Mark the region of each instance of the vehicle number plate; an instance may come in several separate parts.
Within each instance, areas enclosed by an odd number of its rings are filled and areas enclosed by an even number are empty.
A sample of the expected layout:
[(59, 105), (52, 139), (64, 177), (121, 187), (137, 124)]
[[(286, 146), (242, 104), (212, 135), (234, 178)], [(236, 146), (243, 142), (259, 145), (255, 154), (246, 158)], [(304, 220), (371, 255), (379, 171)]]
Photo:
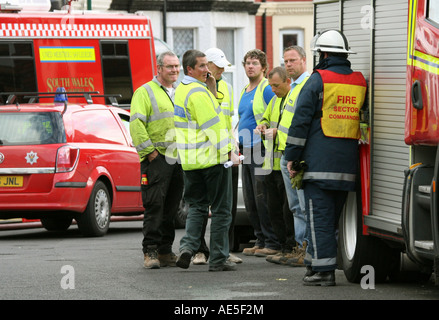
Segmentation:
[(0, 176), (0, 187), (22, 187), (23, 185), (23, 176)]

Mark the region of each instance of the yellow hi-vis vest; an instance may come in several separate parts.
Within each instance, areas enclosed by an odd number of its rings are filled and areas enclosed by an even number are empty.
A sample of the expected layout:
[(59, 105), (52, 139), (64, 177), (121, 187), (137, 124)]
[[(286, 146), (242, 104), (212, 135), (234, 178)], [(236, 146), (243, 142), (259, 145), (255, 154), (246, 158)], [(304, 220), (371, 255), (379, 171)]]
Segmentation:
[(227, 120), (227, 123), (230, 130), (232, 130), (232, 118), (234, 114), (233, 95), (233, 91), (232, 86), (222, 79), (218, 81), (218, 86), (217, 90), (222, 94), (222, 99), (217, 99), (221, 106), (222, 113), (223, 113)]
[(175, 94), (175, 106), (174, 119), (176, 131), (176, 143), (179, 157), (183, 170), (187, 171), (192, 170), (208, 168), (228, 161), (228, 154), (232, 149), (232, 137), (227, 125), (226, 120), (216, 99), (210, 91), (202, 84), (198, 82), (192, 82), (188, 84), (181, 82), (177, 88)]
[[(289, 100), (289, 96), (292, 91), (291, 90), (284, 99), (279, 97), (275, 95), (271, 100), (268, 105), (261, 121), (260, 124), (265, 124), (269, 128), (278, 128), (278, 122), (282, 112), (283, 113)], [(272, 169), (278, 171), (280, 170), (280, 161), (282, 154), (282, 152), (278, 150), (278, 135), (274, 138), (276, 139), (272, 140), (262, 139), (266, 150), (265, 153), (264, 162), (262, 168), (266, 170)]]
[(297, 97), (298, 97), (301, 90), (309, 78), (307, 75), (300, 84), (298, 84), (290, 91), (288, 100), (281, 118), (279, 125), (277, 134), (278, 138), (278, 150), (283, 152), (285, 149), (288, 136), (288, 132), (293, 118), (296, 106)]
[(327, 70), (317, 70), (322, 77), (323, 85), (323, 95), (321, 125), (324, 136), (339, 138), (358, 139), (361, 137), (360, 124), (360, 111), (366, 98), (367, 84), (361, 72), (354, 72), (348, 75), (340, 74)]
[(135, 147), (142, 162), (147, 156), (147, 155), (155, 150), (162, 154), (175, 159), (177, 158), (177, 151), (175, 147), (174, 108), (173, 102), (159, 82), (155, 78), (137, 89), (134, 94), (131, 101), (130, 116), (130, 133)]
[(266, 149), (265, 157), (263, 165), (263, 169), (270, 170), (268, 169), (280, 170), (280, 161), (284, 150), (285, 150), (289, 127), (290, 127), (295, 111), (296, 101), (301, 89), (309, 78), (307, 75), (302, 82), (289, 91), (281, 107), (282, 98), (274, 96), (267, 107), (260, 124), (265, 124), (269, 128), (278, 128), (275, 140), (264, 140), (264, 145)]
[[(257, 125), (259, 125), (262, 119), (264, 113), (267, 107), (267, 103), (266, 103), (263, 95), (264, 91), (264, 90), (269, 84), (267, 79), (263, 78), (256, 88), (256, 90), (253, 101), (253, 112), (255, 119)], [(241, 99), (248, 85), (241, 91), (241, 94), (240, 99)]]

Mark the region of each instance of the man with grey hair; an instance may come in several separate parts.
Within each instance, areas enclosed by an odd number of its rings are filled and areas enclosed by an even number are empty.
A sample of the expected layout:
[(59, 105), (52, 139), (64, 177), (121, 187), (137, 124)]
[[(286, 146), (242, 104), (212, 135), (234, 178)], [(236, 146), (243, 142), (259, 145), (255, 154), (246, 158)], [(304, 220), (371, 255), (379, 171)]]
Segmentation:
[(171, 251), (175, 236), (175, 227), (174, 222), (183, 192), (183, 174), (181, 166), (177, 161), (177, 151), (169, 149), (175, 142), (174, 109), (174, 93), (180, 70), (179, 58), (171, 51), (161, 53), (157, 59), (157, 76), (137, 89), (132, 97), (131, 106), (130, 132), (141, 162), (141, 185), (143, 205), (145, 209), (142, 230), (144, 237), (142, 243), (144, 258), (144, 268), (155, 269), (165, 266), (176, 266), (176, 255)]

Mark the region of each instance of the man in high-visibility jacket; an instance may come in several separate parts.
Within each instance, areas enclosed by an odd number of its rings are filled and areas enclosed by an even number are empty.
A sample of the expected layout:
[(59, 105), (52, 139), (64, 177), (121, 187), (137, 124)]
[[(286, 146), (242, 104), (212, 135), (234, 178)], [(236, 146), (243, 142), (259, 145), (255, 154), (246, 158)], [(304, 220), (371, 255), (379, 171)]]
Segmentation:
[[(293, 212), (294, 220), (294, 227), (296, 246), (291, 253), (277, 259), (272, 259), (271, 262), (286, 264), (293, 266), (304, 267), (303, 259), (305, 252), (307, 240), (306, 235), (306, 213), (304, 192), (303, 189), (297, 189), (292, 187), (290, 176), (287, 167), (287, 162), (283, 154), (281, 158), (280, 164), (286, 190), (290, 210)], [(311, 75), (307, 72), (306, 65), (306, 52), (301, 46), (291, 46), (284, 49), (283, 58), (287, 72), (291, 79), (291, 87), (293, 91), (290, 97), (294, 104), (293, 109), (295, 109), (296, 102), (301, 90)], [(279, 150), (284, 153), (288, 132), (294, 112), (287, 112), (281, 120), (279, 127), (279, 140), (280, 138)]]
[(243, 250), (243, 255), (265, 257), (268, 255), (279, 253), (280, 245), (272, 227), (268, 212), (266, 199), (267, 195), (266, 187), (264, 182), (265, 174), (261, 168), (264, 160), (265, 150), (260, 135), (255, 134), (254, 130), (260, 122), (268, 104), (274, 95), (265, 77), (267, 73), (268, 65), (266, 53), (258, 49), (254, 49), (247, 52), (243, 60), (243, 65), (247, 76), (249, 80), (249, 84), (245, 86), (241, 93), (238, 110), (239, 116), (239, 140), (241, 152), (245, 157), (242, 167), (242, 176), (243, 194), (245, 206), (256, 237), (256, 241), (254, 246)]
[(281, 246), (281, 251), (274, 255), (268, 255), (266, 259), (268, 261), (275, 257), (280, 257), (291, 253), (296, 244), (294, 237), (294, 225), (292, 212), (289, 209), (286, 191), (281, 171), (280, 162), (282, 151), (279, 150), (280, 144), (283, 144), (282, 150), (286, 142), (279, 133), (279, 125), (281, 120), (288, 113), (294, 114), (294, 102), (290, 97), (292, 92), (291, 87), (291, 80), (284, 67), (276, 67), (269, 73), (268, 77), (269, 83), (275, 95), (269, 103), (260, 123), (255, 129), (255, 133), (262, 134), (266, 151), (263, 165), (263, 169), (268, 171), (265, 179), (265, 183), (267, 190), (267, 206), (271, 224)]
[[(234, 114), (233, 89), (229, 83), (225, 81), (223, 74), (226, 67), (230, 67), (232, 64), (228, 61), (224, 52), (218, 48), (209, 48), (205, 52), (208, 63), (208, 67), (211, 74), (216, 81), (216, 86), (217, 100), (221, 107), (221, 110), (227, 121), (228, 128), (233, 134), (232, 119)], [(236, 214), (237, 206), (239, 171), (238, 165), (231, 168), (232, 172), (232, 192), (233, 196), (232, 211), (232, 221), (229, 230), (229, 243), (233, 242), (234, 222)], [(206, 217), (203, 227), (201, 243), (200, 247), (195, 256), (192, 262), (194, 264), (207, 264), (209, 253), (209, 249), (205, 240), (205, 231), (207, 226), (208, 218)], [(242, 259), (231, 253), (230, 252), (228, 260), (235, 263), (242, 263)]]
[(158, 56), (157, 63), (158, 75), (152, 80), (138, 88), (133, 95), (131, 106), (130, 132), (141, 162), (141, 185), (143, 205), (145, 209), (142, 229), (144, 237), (142, 243), (144, 255), (144, 268), (155, 269), (161, 266), (176, 266), (176, 256), (172, 251), (172, 247), (175, 236), (175, 229), (174, 222), (183, 192), (183, 173), (181, 165), (177, 163), (177, 153), (175, 148), (174, 101), (175, 82), (178, 78), (180, 65), (178, 57), (172, 52), (168, 51)]
[(299, 172), (299, 168), (292, 165), (297, 161), (305, 161), (308, 167), (303, 176), (303, 183), (308, 217), (307, 224), (308, 245), (305, 263), (309, 265), (303, 281), (305, 285), (334, 286), (337, 252), (337, 224), (349, 191), (355, 191), (358, 157), (358, 140), (360, 136), (360, 113), (366, 97), (367, 85), (362, 73), (352, 71), (348, 56), (352, 52), (349, 48), (347, 38), (337, 30), (327, 30), (315, 37), (311, 49), (320, 54), (320, 61), (315, 70), (303, 88), (298, 99), (294, 116), (289, 131), (288, 143), (285, 152), (285, 157), (288, 161), (288, 168), (293, 179)]
[(229, 254), (228, 232), (231, 220), (232, 194), (232, 181), (231, 170), (224, 167), (224, 163), (231, 159), (236, 165), (240, 163), (234, 151), (233, 139), (215, 95), (205, 85), (211, 81), (215, 82), (214, 78), (208, 75), (209, 71), (205, 54), (197, 50), (188, 50), (183, 56), (183, 66), (185, 77), (176, 89), (174, 119), (176, 128), (178, 153), (184, 172), (185, 189), (184, 194), (185, 201), (189, 204), (189, 210), (186, 222), (186, 232), (180, 242), (180, 255), (177, 261), (177, 266), (185, 269), (189, 267), (192, 258), (199, 248), (203, 222), (211, 210), (209, 271), (230, 271), (235, 270), (234, 263), (227, 261)]

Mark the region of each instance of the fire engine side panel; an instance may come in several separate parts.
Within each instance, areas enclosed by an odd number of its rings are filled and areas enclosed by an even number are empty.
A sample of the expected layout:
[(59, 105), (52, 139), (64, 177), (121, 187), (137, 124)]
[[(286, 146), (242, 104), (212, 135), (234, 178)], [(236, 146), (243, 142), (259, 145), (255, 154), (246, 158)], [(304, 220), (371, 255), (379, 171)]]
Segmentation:
[(374, 221), (373, 218), (377, 218), (385, 224), (388, 231), (397, 233), (401, 222), (402, 188), (404, 181), (404, 171), (410, 163), (409, 147), (404, 143), (406, 79), (407, 29), (408, 0), (396, 0), (391, 2), (383, 0), (377, 0), (375, 10), (375, 36), (374, 74), (373, 105), (371, 109), (371, 134), (372, 138), (371, 145), (371, 216), (369, 221)]
[(132, 77), (133, 89), (135, 90), (142, 85), (147, 82), (151, 80), (156, 73), (156, 66), (154, 50), (153, 45), (153, 41), (149, 41), (134, 39), (129, 40), (131, 60), (130, 58)]
[[(0, 40), (15, 41), (34, 40), (35, 65), (38, 83), (38, 90), (42, 92), (52, 92), (59, 86), (64, 86), (67, 91), (98, 91), (102, 94), (110, 93), (105, 83), (112, 85), (118, 73), (104, 79), (101, 49), (102, 42), (131, 42), (134, 46), (128, 49), (129, 53), (128, 58), (131, 64), (127, 68), (126, 74), (121, 75), (130, 80), (132, 88), (128, 88), (128, 92), (116, 92), (122, 93), (124, 98), (129, 100), (133, 90), (151, 79), (155, 73), (155, 56), (151, 26), (151, 22), (148, 17), (140, 15), (120, 14), (85, 14), (45, 13), (41, 14), (25, 13), (0, 13)], [(124, 53), (115, 52), (111, 54), (117, 59), (125, 58)], [(105, 103), (104, 98), (95, 98), (94, 102)], [(115, 91), (114, 85), (111, 91)]]
[[(408, 47), (409, 52), (408, 57), (408, 74), (411, 81), (407, 83), (407, 91), (412, 93), (407, 95), (406, 132), (406, 143), (412, 145), (437, 145), (439, 142), (439, 110), (438, 106), (439, 96), (439, 36), (438, 17), (432, 12), (430, 17), (428, 1), (413, 1), (413, 5), (418, 5), (417, 10), (410, 15), (409, 25), (410, 31), (410, 39)], [(415, 108), (412, 98), (417, 102)], [(430, 3), (431, 6), (438, 6), (434, 3)], [(413, 94), (412, 90), (417, 94)]]
[(356, 53), (348, 56), (354, 70), (362, 72), (368, 83), (370, 83), (370, 61), (371, 29), (373, 26), (371, 17), (373, 16), (372, 9), (370, 5), (371, 0), (358, 0), (354, 1), (343, 1), (343, 31), (349, 41), (349, 44), (352, 50)]
[(68, 92), (95, 91), (104, 92), (102, 77), (99, 40), (89, 39), (85, 40), (79, 39), (35, 39), (34, 44), (36, 67), (38, 78), (38, 90), (41, 92), (54, 92), (57, 87), (64, 87)]
[[(339, 21), (340, 17), (340, 5), (338, 1), (317, 1), (315, 0), (314, 3), (319, 5), (315, 5), (315, 9), (314, 13), (315, 19), (314, 18), (315, 28), (315, 33), (322, 31), (326, 29), (340, 29), (340, 23)], [(314, 60), (314, 64), (318, 64), (318, 56), (316, 56)]]

